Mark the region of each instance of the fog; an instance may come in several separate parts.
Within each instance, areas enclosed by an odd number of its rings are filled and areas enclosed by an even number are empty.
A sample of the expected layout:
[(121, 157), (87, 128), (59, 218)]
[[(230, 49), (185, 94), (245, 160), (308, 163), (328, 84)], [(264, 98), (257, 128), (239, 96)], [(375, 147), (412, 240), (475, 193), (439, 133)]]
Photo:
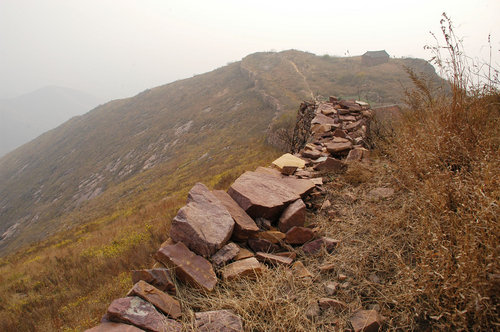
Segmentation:
[(69, 87), (89, 93), (105, 100), (131, 96), (145, 89), (211, 70), (258, 51), (297, 49), (321, 55), (359, 55), (368, 50), (385, 49), (391, 56), (400, 57), (405, 56), (429, 59), (432, 55), (422, 47), (435, 44), (429, 31), (439, 33), (441, 14), (444, 10), (453, 20), (458, 35), (464, 37), (464, 43), (469, 55), (489, 60), (488, 33), (492, 35), (493, 57), (498, 67), (500, 43), (500, 0), (390, 1), (242, 1), (98, 0), (75, 1), (67, 0), (0, 0), (0, 98), (8, 98), (49, 85)]

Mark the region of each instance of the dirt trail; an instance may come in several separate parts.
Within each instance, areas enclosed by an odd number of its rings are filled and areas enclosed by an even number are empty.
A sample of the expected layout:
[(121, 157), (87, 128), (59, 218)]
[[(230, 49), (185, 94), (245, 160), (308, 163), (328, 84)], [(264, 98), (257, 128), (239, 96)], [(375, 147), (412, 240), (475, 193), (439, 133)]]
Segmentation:
[(291, 60), (287, 59), (288, 62), (292, 65), (295, 70), (302, 78), (308, 90), (312, 100), (314, 100), (314, 94), (311, 89), (307, 81), (307, 79), (301, 72), (298, 68), (296, 64)]

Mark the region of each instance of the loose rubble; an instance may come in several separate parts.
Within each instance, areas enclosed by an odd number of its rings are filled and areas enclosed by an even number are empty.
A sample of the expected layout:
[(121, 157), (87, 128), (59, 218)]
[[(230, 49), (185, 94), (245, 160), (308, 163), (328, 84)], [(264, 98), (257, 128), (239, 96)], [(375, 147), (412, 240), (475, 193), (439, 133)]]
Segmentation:
[[(318, 236), (321, 232), (316, 225), (307, 224), (306, 209), (328, 210), (332, 203), (324, 197), (323, 183), (329, 179), (322, 177), (326, 172), (343, 172), (352, 162), (367, 162), (369, 158), (367, 136), (369, 121), (373, 115), (367, 103), (331, 98), (329, 102), (317, 103), (303, 103), (300, 108), (293, 141), (292, 154), (286, 154), (275, 160), (270, 167), (259, 167), (254, 171), (247, 171), (234, 181), (227, 192), (219, 190), (210, 191), (205, 185), (198, 183), (190, 190), (186, 205), (180, 209), (172, 222), (170, 237), (153, 256), (160, 264), (168, 267), (132, 271), (133, 287), (125, 298), (117, 299), (109, 306), (106, 317), (110, 322), (104, 322), (89, 331), (135, 331), (134, 327), (151, 331), (181, 331), (182, 325), (179, 321), (183, 315), (180, 303), (175, 299), (176, 291), (175, 283), (170, 275), (170, 268), (177, 280), (210, 295), (219, 281), (217, 275), (226, 283), (239, 278), (254, 279), (268, 268), (272, 269), (279, 265), (288, 270), (291, 276), (315, 280), (315, 275), (308, 270), (301, 259), (322, 252), (333, 253), (341, 241), (323, 236)], [(244, 322), (237, 314), (228, 310), (195, 312), (193, 325), (197, 331), (244, 331)], [(349, 309), (349, 305), (333, 298), (339, 288), (343, 289), (349, 287), (348, 281), (341, 284), (332, 281), (324, 284), (325, 297), (311, 303), (306, 312), (308, 318), (313, 319), (321, 314), (321, 310), (343, 311)], [(376, 310), (359, 310), (351, 316), (351, 323), (355, 331), (376, 331), (381, 325), (381, 317)], [(374, 199), (386, 199), (395, 192), (389, 188), (375, 188), (368, 195)], [(319, 273), (335, 273), (335, 265), (329, 264), (320, 267)], [(343, 281), (348, 277), (338, 274), (338, 280)], [(121, 323), (131, 324), (122, 327)]]

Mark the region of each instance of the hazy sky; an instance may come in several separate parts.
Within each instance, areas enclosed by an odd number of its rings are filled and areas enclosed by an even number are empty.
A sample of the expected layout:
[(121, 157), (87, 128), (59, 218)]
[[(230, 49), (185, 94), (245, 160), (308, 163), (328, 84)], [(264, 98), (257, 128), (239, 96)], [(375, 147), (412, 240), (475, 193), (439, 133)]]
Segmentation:
[(500, 0), (411, 0), (321, 1), (308, 0), (296, 1), (254, 0), (250, 1), (128, 0), (0, 0), (0, 98), (10, 97), (49, 85), (56, 85), (78, 89), (106, 99), (132, 96), (145, 89), (211, 70), (258, 51), (297, 49), (317, 54), (344, 55), (348, 50), (351, 55), (359, 55), (368, 50), (386, 49), (391, 56), (409, 56), (429, 59), (431, 54), (422, 47), (433, 42), (429, 30), (438, 33), (441, 14), (445, 10), (456, 25), (458, 34), (464, 37), (468, 54), (488, 59), (487, 37), (491, 32), (494, 56), (498, 67), (500, 60)]

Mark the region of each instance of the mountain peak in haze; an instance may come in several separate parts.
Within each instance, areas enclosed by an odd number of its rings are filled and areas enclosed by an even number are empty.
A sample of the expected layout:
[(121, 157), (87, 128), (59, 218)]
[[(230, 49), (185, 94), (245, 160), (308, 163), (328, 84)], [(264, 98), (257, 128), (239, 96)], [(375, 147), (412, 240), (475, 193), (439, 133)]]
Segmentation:
[(98, 105), (101, 101), (96, 97), (84, 92), (69, 88), (56, 86), (47, 86), (14, 98), (4, 99), (0, 99), (0, 156), (33, 139), (45, 132), (54, 128), (74, 116), (83, 114)]

